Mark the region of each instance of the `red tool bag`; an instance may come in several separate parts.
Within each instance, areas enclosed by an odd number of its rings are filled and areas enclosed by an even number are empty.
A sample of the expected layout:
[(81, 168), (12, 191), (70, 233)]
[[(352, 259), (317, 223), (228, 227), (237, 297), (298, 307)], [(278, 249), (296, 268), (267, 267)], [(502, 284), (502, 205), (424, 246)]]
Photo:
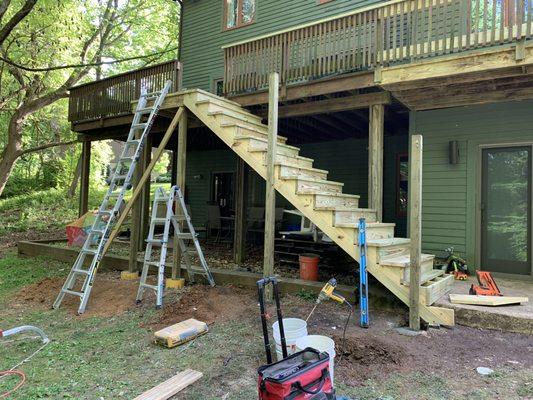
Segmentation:
[(264, 400), (303, 400), (314, 399), (335, 400), (335, 392), (333, 388), (329, 371), (329, 355), (325, 352), (321, 353), (316, 350), (311, 348), (307, 348), (288, 357), (278, 362), (263, 366), (258, 370), (259, 376), (258, 383), (259, 395), (259, 399)]
[[(271, 277), (262, 279), (257, 282), (265, 349), (268, 363), (258, 369), (258, 388), (260, 400), (335, 400), (335, 393), (329, 372), (329, 355), (325, 352), (320, 353), (311, 347), (287, 357), (287, 352), (282, 315), (276, 278)], [(270, 283), (273, 287), (273, 294), (276, 303), (280, 334), (283, 359), (273, 364), (268, 334), (264, 298), (264, 287)]]

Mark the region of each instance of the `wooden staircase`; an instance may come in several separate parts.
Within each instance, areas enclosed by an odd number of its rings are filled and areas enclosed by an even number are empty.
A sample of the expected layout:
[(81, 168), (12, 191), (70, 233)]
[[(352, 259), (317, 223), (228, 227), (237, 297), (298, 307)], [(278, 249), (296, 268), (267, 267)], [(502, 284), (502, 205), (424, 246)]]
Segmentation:
[[(275, 189), (354, 259), (359, 260), (357, 243), (358, 239), (358, 230), (357, 225), (359, 218), (365, 217), (367, 221), (368, 263), (368, 271), (407, 305), (409, 300), (409, 239), (393, 237), (395, 224), (376, 222), (376, 210), (359, 208), (359, 195), (343, 194), (343, 183), (327, 180), (327, 171), (313, 167), (313, 160), (299, 155), (299, 148), (286, 144), (286, 138), (279, 136), (278, 141), (275, 170)], [(266, 177), (267, 126), (262, 123), (260, 117), (253, 115), (236, 103), (200, 90), (189, 90), (181, 93), (184, 105), (262, 177)], [(454, 310), (431, 306), (439, 297), (448, 292), (453, 284), (453, 275), (443, 275), (442, 271), (433, 270), (433, 255), (423, 254), (421, 270), (420, 311), (422, 318), (431, 325), (454, 325)]]

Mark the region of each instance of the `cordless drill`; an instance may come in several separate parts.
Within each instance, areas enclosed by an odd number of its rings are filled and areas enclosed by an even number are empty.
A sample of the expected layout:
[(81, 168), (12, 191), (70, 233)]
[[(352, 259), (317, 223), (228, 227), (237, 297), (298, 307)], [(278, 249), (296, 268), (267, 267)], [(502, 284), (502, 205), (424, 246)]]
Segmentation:
[(342, 296), (338, 294), (334, 291), (337, 285), (337, 282), (335, 278), (331, 278), (324, 286), (321, 290), (316, 300), (316, 304), (320, 304), (323, 301), (330, 299), (334, 300), (342, 304), (346, 302), (346, 299)]

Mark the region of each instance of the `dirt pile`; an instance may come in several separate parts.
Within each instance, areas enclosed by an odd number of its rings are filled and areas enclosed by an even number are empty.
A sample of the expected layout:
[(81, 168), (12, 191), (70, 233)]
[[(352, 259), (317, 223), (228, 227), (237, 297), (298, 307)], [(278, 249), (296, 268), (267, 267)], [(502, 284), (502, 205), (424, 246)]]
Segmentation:
[(219, 286), (215, 287), (203, 286), (193, 286), (185, 291), (177, 302), (171, 303), (165, 305), (162, 312), (154, 322), (150, 324), (150, 328), (157, 329), (180, 322), (186, 319), (194, 318), (209, 324), (228, 321), (240, 318), (246, 318), (252, 315), (255, 316), (257, 299), (256, 301), (253, 291), (230, 286)]
[[(138, 281), (122, 281), (115, 275), (102, 274), (96, 278), (86, 311), (82, 316), (113, 316), (124, 312), (131, 308), (135, 307), (135, 298), (137, 290)], [(57, 296), (64, 282), (64, 278), (45, 278), (37, 283), (26, 286), (20, 290), (16, 296), (16, 300), (23, 305), (31, 305), (43, 308), (50, 308)], [(75, 313), (79, 305), (79, 298), (66, 295), (61, 305), (61, 308)]]
[(347, 337), (343, 345), (342, 337), (334, 337), (336, 347), (337, 359), (339, 363), (339, 370), (358, 379), (364, 379), (384, 373), (401, 369), (406, 363), (407, 357), (406, 351), (400, 346), (372, 336), (364, 336), (360, 337)]

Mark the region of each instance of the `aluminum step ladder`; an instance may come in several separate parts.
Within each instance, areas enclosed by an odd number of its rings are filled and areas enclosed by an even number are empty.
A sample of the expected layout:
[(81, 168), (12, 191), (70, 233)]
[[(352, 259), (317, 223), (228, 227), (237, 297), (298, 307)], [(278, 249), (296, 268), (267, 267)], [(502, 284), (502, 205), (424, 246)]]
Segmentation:
[[(128, 136), (112, 177), (106, 194), (98, 210), (93, 224), (72, 268), (53, 305), (54, 310), (59, 308), (66, 294), (80, 297), (78, 315), (84, 313), (88, 302), (98, 267), (102, 259), (105, 245), (110, 235), (114, 225), (124, 206), (126, 192), (132, 188), (131, 182), (148, 134), (163, 102), (172, 85), (172, 81), (168, 80), (161, 91), (149, 92), (143, 90), (138, 102)], [(152, 105), (147, 104), (153, 101)]]
[[(170, 234), (170, 226), (172, 225), (176, 240), (180, 248), (182, 257), (185, 262), (190, 282), (194, 282), (194, 276), (197, 272), (192, 269), (191, 255), (195, 253), (198, 257), (205, 277), (211, 286), (215, 286), (215, 282), (205, 259), (184, 200), (181, 190), (178, 186), (173, 186), (168, 194), (162, 187), (157, 188), (154, 199), (145, 255), (136, 301), (140, 303), (147, 288), (156, 291), (156, 309), (161, 308), (163, 303), (166, 261)], [(147, 278), (151, 268), (157, 268), (157, 283), (154, 285), (147, 283)], [(162, 238), (155, 238), (155, 227), (164, 225)], [(158, 216), (159, 205), (165, 204), (165, 218)], [(160, 253), (158, 258), (153, 255), (154, 246), (160, 247)], [(186, 241), (191, 241), (194, 245), (193, 249), (187, 246)], [(182, 227), (182, 222), (186, 224), (187, 232)]]

